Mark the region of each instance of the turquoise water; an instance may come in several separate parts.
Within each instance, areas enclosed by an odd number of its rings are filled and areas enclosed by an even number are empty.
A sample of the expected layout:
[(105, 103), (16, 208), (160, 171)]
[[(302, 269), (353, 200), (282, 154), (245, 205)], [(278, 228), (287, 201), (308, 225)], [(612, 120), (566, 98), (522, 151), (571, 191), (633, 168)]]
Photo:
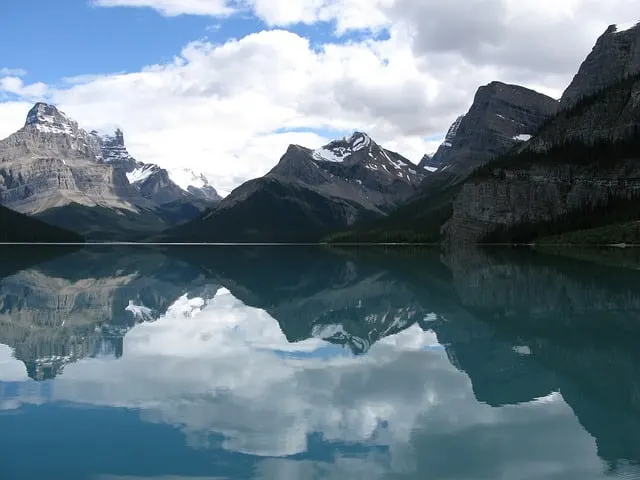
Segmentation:
[(473, 251), (446, 253), (434, 250), (378, 249), (334, 250), (306, 247), (204, 247), (178, 248), (90, 247), (75, 250), (5, 247), (0, 252), (0, 480), (373, 479), (569, 479), (640, 478), (640, 275), (637, 251), (571, 252), (597, 263), (521, 250)]

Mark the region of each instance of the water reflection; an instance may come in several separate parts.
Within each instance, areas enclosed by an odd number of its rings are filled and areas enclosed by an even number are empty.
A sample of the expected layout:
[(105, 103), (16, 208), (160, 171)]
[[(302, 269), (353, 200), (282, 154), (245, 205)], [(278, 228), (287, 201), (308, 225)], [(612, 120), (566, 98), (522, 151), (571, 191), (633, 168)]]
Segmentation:
[[(635, 347), (640, 327), (638, 271), (519, 251), (441, 253), (433, 250), (345, 251), (305, 248), (200, 248), (184, 249), (85, 248), (20, 270), (16, 253), (4, 251), (14, 265), (0, 281), (0, 371), (0, 446), (10, 460), (0, 465), (1, 478), (43, 478), (53, 472), (66, 478), (151, 478), (164, 476), (269, 479), (330, 478), (510, 478), (599, 478), (640, 474), (639, 353)], [(34, 463), (26, 452), (39, 448), (47, 452), (40, 463)]]

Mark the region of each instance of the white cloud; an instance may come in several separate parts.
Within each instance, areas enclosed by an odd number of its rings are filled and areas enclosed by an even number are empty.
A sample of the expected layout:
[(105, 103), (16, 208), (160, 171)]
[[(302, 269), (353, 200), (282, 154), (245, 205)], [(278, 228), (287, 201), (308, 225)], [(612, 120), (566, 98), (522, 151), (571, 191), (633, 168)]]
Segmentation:
[(27, 112), (32, 106), (32, 104), (25, 101), (18, 101), (4, 102), (0, 101), (0, 138), (5, 138), (12, 133), (24, 126)]
[[(16, 75), (3, 78), (1, 88), (27, 102), (45, 94), (87, 128), (123, 127), (130, 152), (140, 160), (167, 166), (187, 166), (210, 173), (216, 187), (226, 192), (246, 180), (264, 174), (276, 164), (290, 142), (315, 147), (327, 140), (325, 131), (366, 130), (381, 144), (417, 161), (439, 143), (424, 138), (442, 135), (453, 120), (468, 108), (477, 87), (493, 80), (520, 83), (558, 98), (605, 26), (637, 16), (635, 0), (612, 0), (605, 5), (593, 0), (554, 1), (550, 0), (483, 0), (443, 2), (412, 0), (246, 0), (232, 2), (201, 0), (96, 0), (95, 6), (151, 7), (166, 15), (190, 14), (218, 16), (248, 9), (270, 26), (333, 21), (338, 34), (349, 30), (389, 28), (389, 40), (377, 40), (365, 34), (365, 40), (312, 46), (309, 40), (286, 30), (267, 30), (216, 45), (202, 40), (187, 44), (172, 62), (147, 67), (138, 72), (72, 77), (56, 89), (37, 83), (26, 85)], [(10, 133), (5, 125), (22, 125), (26, 112), (15, 119), (16, 104), (5, 108), (0, 103), (0, 134)], [(278, 133), (291, 128), (297, 132)]]
[(321, 52), (312, 49), (307, 39), (282, 29), (257, 33), (219, 45), (197, 42), (188, 45), (171, 64), (151, 66), (138, 73), (106, 75), (99, 78), (77, 79), (70, 87), (53, 91), (51, 99), (87, 128), (102, 128), (106, 125), (120, 124), (132, 154), (142, 161), (156, 162), (164, 166), (188, 165), (213, 174), (216, 187), (227, 191), (248, 179), (264, 174), (277, 163), (289, 143), (298, 143), (314, 148), (330, 139), (312, 132), (325, 129), (342, 130), (366, 129), (378, 140), (417, 161), (431, 145), (422, 139), (425, 133), (437, 133), (450, 119), (447, 112), (440, 112), (437, 118), (438, 99), (424, 92), (443, 87), (438, 81), (419, 72), (406, 47), (378, 44), (327, 45)]
[(2, 67), (4, 68), (0, 68), (0, 77), (5, 76), (14, 76), (19, 77), (24, 76), (27, 74), (26, 70), (19, 68), (12, 68)]
[(45, 98), (49, 90), (48, 86), (42, 82), (38, 82), (30, 84), (25, 84), (21, 78), (16, 76), (8, 76), (0, 78), (0, 93), (8, 93), (16, 95), (29, 100), (39, 100)]
[(152, 8), (167, 16), (175, 16), (183, 14), (217, 16), (222, 16), (230, 14), (234, 11), (228, 4), (232, 3), (228, 0), (93, 0), (93, 5), (100, 7), (145, 7)]

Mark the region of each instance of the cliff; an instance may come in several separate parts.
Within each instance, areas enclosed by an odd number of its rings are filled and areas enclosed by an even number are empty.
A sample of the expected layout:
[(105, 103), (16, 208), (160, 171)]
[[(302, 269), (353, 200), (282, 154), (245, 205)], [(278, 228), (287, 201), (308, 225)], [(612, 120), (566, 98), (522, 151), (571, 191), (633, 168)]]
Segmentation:
[(562, 112), (544, 125), (538, 135), (519, 153), (501, 158), (476, 171), (461, 187), (453, 203), (452, 216), (442, 228), (443, 240), (448, 243), (503, 242), (529, 242), (550, 235), (639, 219), (638, 201), (640, 197), (640, 81), (640, 75), (635, 75), (578, 102), (572, 108)]
[(624, 77), (636, 74), (640, 71), (640, 23), (627, 30), (619, 31), (616, 25), (611, 25), (599, 38), (561, 98), (561, 104), (563, 108), (570, 108), (580, 100), (614, 84)]

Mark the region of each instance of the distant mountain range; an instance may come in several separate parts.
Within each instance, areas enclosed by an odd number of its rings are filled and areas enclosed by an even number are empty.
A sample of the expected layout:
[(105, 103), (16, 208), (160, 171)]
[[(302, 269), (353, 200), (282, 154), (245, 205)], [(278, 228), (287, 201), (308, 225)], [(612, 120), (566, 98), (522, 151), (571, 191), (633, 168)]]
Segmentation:
[(0, 204), (79, 234), (90, 240), (150, 240), (162, 242), (410, 242), (461, 243), (550, 241), (600, 243), (639, 242), (640, 154), (640, 24), (621, 32), (611, 25), (599, 39), (559, 101), (524, 87), (495, 81), (479, 88), (468, 112), (455, 120), (434, 156), (425, 155), (418, 164), (380, 146), (366, 132), (358, 132), (314, 150), (291, 144), (278, 163), (266, 176), (247, 181), (222, 200), (204, 175), (185, 170), (169, 170), (133, 159), (126, 149), (122, 130), (107, 135), (86, 131), (54, 106), (41, 103), (34, 105), (23, 128), (0, 143)]
[(248, 182), (235, 189), (213, 209), (197, 219), (163, 234), (159, 239), (176, 241), (270, 242), (317, 241), (325, 232), (349, 227), (357, 222), (384, 216), (413, 195), (424, 178), (426, 172), (397, 153), (382, 148), (365, 133), (357, 132), (350, 136), (330, 143), (316, 150), (294, 145), (290, 146), (277, 165), (263, 177)]
[(204, 177), (189, 171), (168, 171), (157, 166), (136, 161), (127, 151), (122, 130), (117, 130), (113, 135), (101, 135), (94, 131), (88, 132), (53, 105), (38, 102), (28, 113), (24, 127), (0, 142), (0, 203), (6, 207), (73, 231), (89, 239), (102, 240), (126, 240), (150, 234), (188, 220), (219, 201), (220, 197)]

